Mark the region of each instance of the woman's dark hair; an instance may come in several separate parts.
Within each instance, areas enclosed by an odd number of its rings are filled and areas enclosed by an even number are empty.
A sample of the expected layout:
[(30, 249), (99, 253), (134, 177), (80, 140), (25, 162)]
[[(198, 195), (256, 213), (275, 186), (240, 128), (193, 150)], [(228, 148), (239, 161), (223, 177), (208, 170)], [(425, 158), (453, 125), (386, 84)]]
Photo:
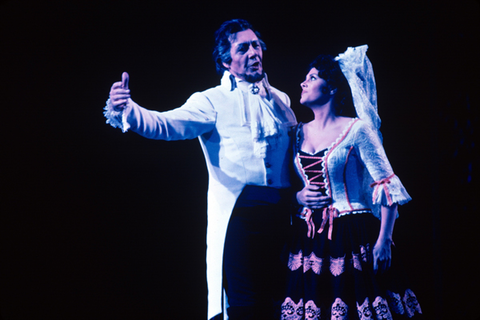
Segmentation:
[(329, 91), (336, 90), (334, 101), (335, 114), (338, 116), (356, 117), (356, 112), (353, 103), (350, 87), (343, 73), (340, 68), (338, 61), (335, 61), (334, 57), (330, 55), (319, 55), (309, 66), (309, 71), (313, 68), (317, 68), (319, 77), (326, 81)]
[(235, 19), (224, 22), (220, 27), (215, 33), (215, 46), (213, 52), (213, 60), (215, 61), (217, 73), (222, 74), (226, 69), (223, 64), (224, 63), (230, 64), (232, 60), (230, 54), (231, 44), (230, 40), (233, 36), (233, 40), (236, 33), (250, 29), (255, 33), (258, 38), (262, 48), (262, 50), (266, 50), (266, 47), (264, 43), (261, 39), (259, 33), (253, 29), (251, 25), (248, 21), (240, 19)]

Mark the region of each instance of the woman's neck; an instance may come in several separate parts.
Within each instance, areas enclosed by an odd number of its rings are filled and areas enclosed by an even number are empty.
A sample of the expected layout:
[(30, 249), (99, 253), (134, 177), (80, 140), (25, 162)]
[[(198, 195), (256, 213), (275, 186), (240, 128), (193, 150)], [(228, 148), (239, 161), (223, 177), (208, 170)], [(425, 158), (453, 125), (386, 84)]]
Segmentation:
[(322, 150), (331, 146), (342, 134), (351, 118), (336, 116), (331, 107), (318, 106), (320, 107), (310, 107), (314, 114), (314, 119), (306, 124), (302, 127), (302, 133), (301, 150), (311, 154), (315, 154)]
[(329, 103), (326, 104), (321, 106), (313, 107), (310, 109), (312, 110), (314, 114), (314, 119), (308, 124), (311, 126), (316, 128), (320, 130), (324, 129), (337, 120), (337, 117), (333, 111), (333, 106)]

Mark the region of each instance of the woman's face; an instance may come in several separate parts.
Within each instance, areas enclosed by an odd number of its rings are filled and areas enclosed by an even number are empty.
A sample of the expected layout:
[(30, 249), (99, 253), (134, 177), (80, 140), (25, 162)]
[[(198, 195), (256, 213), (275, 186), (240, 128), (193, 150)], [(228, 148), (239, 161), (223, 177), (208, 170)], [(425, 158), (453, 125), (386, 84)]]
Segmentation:
[(329, 101), (331, 97), (326, 81), (318, 76), (318, 71), (316, 68), (312, 68), (307, 75), (305, 81), (301, 83), (302, 91), (300, 101), (301, 104), (306, 106), (317, 105), (322, 105)]

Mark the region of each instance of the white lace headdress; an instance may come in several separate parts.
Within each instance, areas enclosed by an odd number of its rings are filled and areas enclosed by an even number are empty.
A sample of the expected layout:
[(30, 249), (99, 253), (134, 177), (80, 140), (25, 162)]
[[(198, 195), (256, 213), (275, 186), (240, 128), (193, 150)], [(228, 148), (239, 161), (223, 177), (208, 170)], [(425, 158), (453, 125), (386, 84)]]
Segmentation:
[(338, 55), (335, 60), (339, 62), (340, 67), (350, 86), (352, 94), (353, 101), (358, 117), (371, 125), (378, 134), (381, 141), (382, 137), (380, 130), (381, 121), (378, 113), (376, 87), (372, 65), (366, 54), (369, 45), (363, 45), (355, 47), (348, 47), (346, 51)]

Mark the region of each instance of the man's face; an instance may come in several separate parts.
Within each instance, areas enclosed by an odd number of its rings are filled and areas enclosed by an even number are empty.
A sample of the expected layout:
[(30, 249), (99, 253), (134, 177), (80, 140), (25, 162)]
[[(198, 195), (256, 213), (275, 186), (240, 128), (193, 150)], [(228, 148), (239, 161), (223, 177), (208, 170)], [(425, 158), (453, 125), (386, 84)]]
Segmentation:
[(229, 71), (234, 76), (248, 82), (253, 83), (261, 80), (264, 76), (262, 64), (262, 58), (263, 54), (261, 44), (258, 38), (252, 30), (248, 29), (249, 30), (240, 31), (230, 38), (231, 47), (230, 52), (232, 60), (230, 64), (224, 63), (223, 64)]

